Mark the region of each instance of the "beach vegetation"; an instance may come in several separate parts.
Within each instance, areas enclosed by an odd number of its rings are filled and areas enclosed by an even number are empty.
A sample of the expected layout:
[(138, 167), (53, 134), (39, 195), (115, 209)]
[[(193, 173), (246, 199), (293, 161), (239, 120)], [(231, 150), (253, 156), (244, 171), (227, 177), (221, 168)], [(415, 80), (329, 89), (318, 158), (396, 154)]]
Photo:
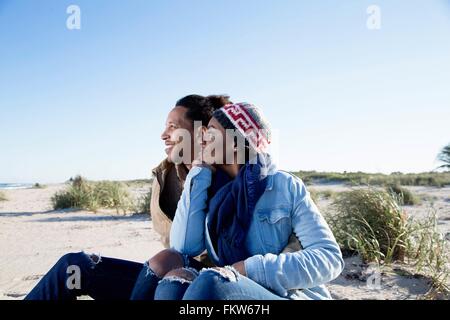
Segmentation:
[(405, 174), (400, 172), (394, 172), (390, 174), (355, 172), (328, 172), (306, 171), (298, 171), (293, 173), (302, 179), (307, 184), (324, 184), (343, 183), (352, 186), (365, 186), (363, 185), (380, 186), (396, 185), (405, 186), (426, 186), (443, 187), (450, 184), (450, 172), (436, 172), (414, 173), (409, 173)]
[(420, 202), (419, 198), (412, 192), (406, 188), (399, 185), (390, 185), (386, 188), (388, 192), (395, 194), (395, 195), (398, 199), (401, 205), (418, 205)]
[(124, 213), (132, 207), (133, 202), (129, 193), (125, 185), (121, 182), (105, 181), (95, 182), (87, 180), (80, 176), (78, 176), (70, 180), (69, 185), (65, 190), (56, 193), (51, 199), (54, 210), (73, 208), (97, 211), (99, 208), (114, 209), (123, 211)]
[(446, 295), (450, 292), (447, 281), (450, 274), (449, 263), (449, 245), (442, 233), (437, 228), (437, 216), (435, 211), (431, 211), (427, 218), (419, 220), (408, 217), (406, 211), (402, 208), (403, 200), (397, 193), (385, 190), (368, 187), (343, 192), (338, 195), (332, 204), (333, 213), (327, 214), (326, 218), (343, 252), (358, 253), (365, 263), (375, 263), (379, 265), (388, 265), (394, 262), (405, 263), (415, 268), (417, 273), (423, 273), (432, 279), (430, 294)]
[(137, 199), (135, 203), (134, 210), (132, 210), (136, 213), (145, 214), (150, 214), (151, 197), (152, 193), (151, 192), (151, 188), (149, 188), (147, 192), (146, 192)]
[(450, 144), (449, 144), (445, 146), (438, 155), (438, 161), (442, 162), (443, 164), (438, 167), (438, 169), (445, 169), (449, 170), (450, 168)]

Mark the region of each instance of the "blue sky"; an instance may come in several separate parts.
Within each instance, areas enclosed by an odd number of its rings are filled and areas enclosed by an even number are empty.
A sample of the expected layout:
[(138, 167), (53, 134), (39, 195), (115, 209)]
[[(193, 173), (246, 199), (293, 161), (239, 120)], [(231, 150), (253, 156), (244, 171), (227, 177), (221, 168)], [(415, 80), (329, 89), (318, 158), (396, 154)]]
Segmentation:
[[(279, 166), (285, 169), (297, 170), (390, 172), (394, 171), (413, 172), (429, 171), (436, 167), (435, 156), (450, 140), (450, 0), (372, 0), (269, 1), (253, 0), (202, 1), (92, 0), (0, 0), (0, 182), (61, 182), (76, 174), (81, 174), (91, 179), (118, 179), (149, 178), (151, 169), (165, 156), (160, 138), (167, 113), (178, 99), (187, 94), (229, 93), (234, 101), (248, 101), (261, 107), (278, 135)], [(81, 8), (81, 30), (68, 30), (66, 8), (73, 3)], [(377, 4), (381, 10), (381, 30), (369, 30), (366, 25), (368, 5)]]

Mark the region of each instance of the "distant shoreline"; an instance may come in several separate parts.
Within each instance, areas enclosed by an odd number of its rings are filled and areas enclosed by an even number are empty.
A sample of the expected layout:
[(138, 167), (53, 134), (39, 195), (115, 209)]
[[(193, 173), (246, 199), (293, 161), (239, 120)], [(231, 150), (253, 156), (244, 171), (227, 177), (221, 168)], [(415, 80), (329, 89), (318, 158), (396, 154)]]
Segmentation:
[(0, 190), (11, 190), (24, 189), (28, 189), (33, 188), (33, 184), (29, 183), (0, 183)]

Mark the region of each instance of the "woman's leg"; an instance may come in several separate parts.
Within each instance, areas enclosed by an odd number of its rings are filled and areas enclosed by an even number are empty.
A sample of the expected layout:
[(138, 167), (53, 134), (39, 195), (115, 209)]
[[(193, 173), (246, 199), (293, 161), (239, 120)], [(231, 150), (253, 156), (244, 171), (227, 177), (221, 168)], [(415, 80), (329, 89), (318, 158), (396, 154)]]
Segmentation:
[(137, 278), (142, 268), (143, 264), (134, 262), (110, 258), (101, 257), (80, 252), (78, 253), (70, 253), (63, 256), (40, 281), (25, 298), (27, 300), (76, 300), (77, 296), (88, 295), (94, 299), (101, 300), (125, 300), (129, 298)]
[(187, 268), (182, 268), (171, 271), (165, 275), (165, 277), (159, 282), (155, 292), (154, 300), (182, 300), (183, 297), (190, 284), (193, 282), (198, 275), (198, 270), (189, 267)]
[[(182, 279), (184, 270), (189, 270), (189, 267), (194, 267), (200, 263), (171, 249), (166, 249), (156, 255), (147, 262), (137, 278), (130, 300), (153, 300), (157, 298), (169, 299), (169, 297), (177, 297), (181, 289), (184, 294), (186, 281), (191, 281), (188, 279)], [(155, 296), (155, 293), (161, 281), (164, 288), (167, 287), (165, 291), (162, 288), (158, 291), (158, 296)], [(168, 281), (175, 278), (178, 277), (178, 281)]]
[(238, 272), (231, 268), (225, 267), (227, 268), (213, 269), (205, 269), (200, 272), (200, 274), (187, 289), (183, 298), (185, 300), (287, 300), (279, 296), (246, 277), (242, 276)]

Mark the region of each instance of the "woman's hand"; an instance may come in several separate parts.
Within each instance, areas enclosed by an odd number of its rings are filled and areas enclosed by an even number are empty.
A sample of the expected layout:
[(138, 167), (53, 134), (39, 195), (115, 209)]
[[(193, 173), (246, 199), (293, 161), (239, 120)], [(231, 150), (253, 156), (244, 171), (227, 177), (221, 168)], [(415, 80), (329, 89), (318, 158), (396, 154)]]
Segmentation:
[(200, 148), (199, 152), (195, 157), (195, 158), (192, 162), (192, 167), (196, 167), (196, 166), (200, 167), (204, 167), (210, 169), (212, 173), (214, 173), (216, 169), (213, 165), (206, 162), (203, 157), (203, 151), (206, 145), (206, 144), (203, 138), (207, 131), (207, 127), (201, 126), (203, 127), (199, 127), (196, 138), (197, 142), (200, 146)]

